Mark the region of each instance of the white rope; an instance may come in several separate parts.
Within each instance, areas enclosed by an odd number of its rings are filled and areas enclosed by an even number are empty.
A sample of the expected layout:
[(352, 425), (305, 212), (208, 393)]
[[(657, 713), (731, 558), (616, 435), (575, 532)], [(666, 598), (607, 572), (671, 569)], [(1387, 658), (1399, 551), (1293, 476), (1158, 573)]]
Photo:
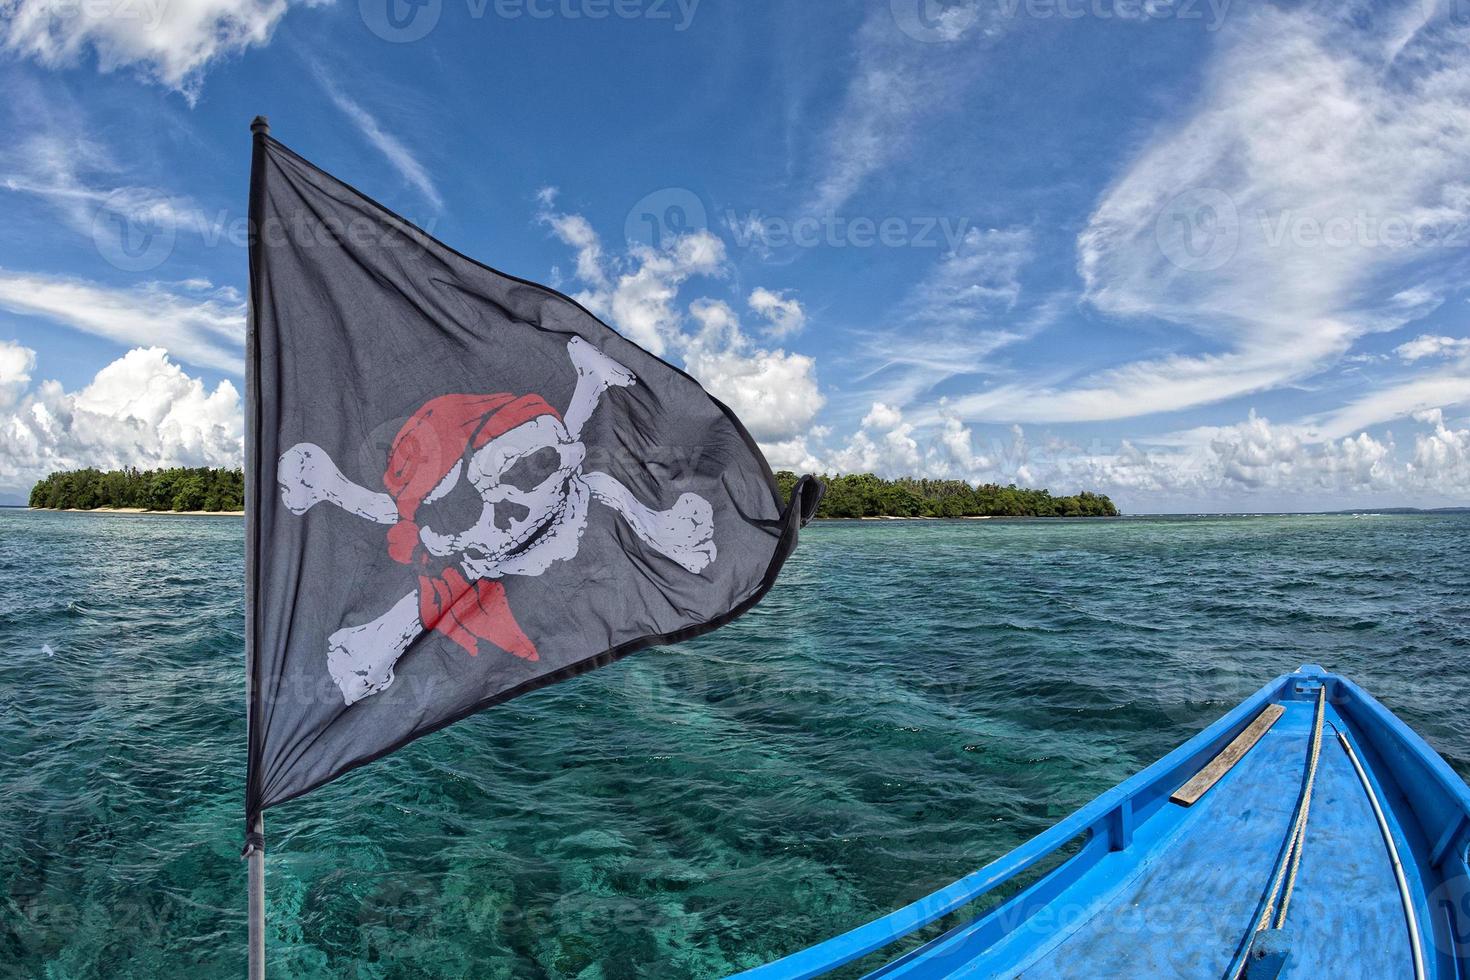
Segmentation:
[(1289, 839), (1290, 843), (1286, 861), (1276, 872), (1269, 898), (1256, 930), (1260, 932), (1271, 926), (1272, 913), (1283, 883), (1286, 887), (1273, 926), (1278, 929), (1283, 926), (1300, 865), (1314, 783), (1318, 765), (1325, 708), (1325, 685), (1318, 689), (1314, 726), (1304, 788), (1299, 803)]
[(1411, 896), (1397, 848), (1383, 811), (1366, 773), (1343, 731), (1337, 729), (1337, 735), (1356, 771), (1370, 802), (1387, 849), (1397, 884), (1410, 937), (1414, 976), (1418, 980), (1424, 980), (1426, 974), (1422, 954), (1419, 930)]
[[(1325, 709), (1325, 685), (1318, 689), (1312, 740), (1307, 765), (1305, 782), (1287, 838), (1287, 851), (1274, 870), (1266, 904), (1246, 946), (1228, 975), (1234, 980), (1242, 975), (1249, 960), (1249, 953), (1257, 935), (1271, 927), (1273, 912), (1278, 912), (1276, 905), (1278, 898), (1282, 901), (1274, 925), (1278, 929), (1283, 926), (1299, 869), (1313, 787), (1318, 766)], [(1285, 883), (1285, 894), (1280, 894)]]

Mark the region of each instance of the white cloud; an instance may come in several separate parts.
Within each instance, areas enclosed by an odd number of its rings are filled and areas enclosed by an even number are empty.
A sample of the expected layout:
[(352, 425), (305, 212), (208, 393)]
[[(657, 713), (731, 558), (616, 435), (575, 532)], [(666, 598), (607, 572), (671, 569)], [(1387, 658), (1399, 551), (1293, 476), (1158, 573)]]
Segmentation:
[(1080, 421), (1124, 418), (1184, 408), (1274, 388), (1309, 377), (1344, 355), (1358, 336), (1399, 326), (1437, 306), (1451, 277), (1442, 266), (1458, 261), (1453, 249), (1427, 247), (1470, 219), (1463, 162), (1470, 154), (1470, 68), (1456, 53), (1462, 40), (1452, 26), (1396, 33), (1391, 44), (1331, 16), (1266, 7), (1241, 14), (1209, 67), (1200, 101), (1182, 121), (1163, 128), (1104, 194), (1077, 244), (1087, 300), (1109, 315), (1177, 324), (1208, 352), (1154, 356), (1070, 380), (1021, 382), (985, 392), (956, 406), (965, 417), (995, 421)]
[(892, 430), (897, 428), (903, 423), (903, 417), (900, 409), (880, 402), (874, 402), (871, 408), (862, 421), (861, 426), (865, 429), (875, 429)]
[(435, 210), (443, 210), (443, 199), (428, 172), (407, 146), (383, 128), (380, 122), (359, 103), (342, 92), (331, 80), (323, 69), (316, 68), (317, 78), (331, 100), (353, 123), (368, 141), (379, 151), (406, 182), (418, 190)]
[(908, 301), (912, 321), (951, 327), (968, 327), (987, 317), (1013, 309), (1021, 294), (1020, 271), (1032, 256), (1032, 236), (1027, 228), (986, 229), (970, 228), (954, 250), (946, 254), (929, 276), (916, 287)]
[(723, 240), (704, 230), (672, 238), (658, 249), (642, 243), (632, 243), (626, 256), (607, 256), (593, 227), (580, 215), (542, 211), (538, 217), (559, 240), (577, 250), (577, 277), (587, 286), (572, 297), (651, 353), (662, 356), (681, 339), (682, 314), (675, 305), (681, 286), (694, 276), (717, 277), (725, 275), (726, 252)]
[(873, 473), (887, 477), (921, 474), (923, 468), (924, 456), (914, 435), (914, 426), (904, 420), (899, 410), (882, 403), (874, 403), (858, 430), (844, 446), (829, 455), (823, 468), (840, 473)]
[(1432, 430), (1415, 432), (1413, 456), (1401, 451), (1390, 434), (1378, 438), (1364, 431), (1330, 438), (1314, 427), (1297, 423), (1278, 424), (1256, 414), (1234, 425), (1201, 428), (1174, 436), (1173, 443), (1146, 450), (1125, 441), (1117, 448), (1065, 446), (1060, 452), (1033, 457), (1029, 463), (1040, 482), (1098, 489), (1112, 494), (1131, 509), (1166, 506), (1176, 509), (1276, 509), (1303, 510), (1349, 507), (1375, 501), (1379, 505), (1466, 503), (1470, 477), (1470, 429), (1455, 429), (1447, 424), (1440, 409), (1415, 413), (1414, 420)]
[(1400, 451), (1391, 435), (1375, 436), (1365, 432), (1328, 438), (1311, 424), (1275, 423), (1255, 413), (1233, 425), (1203, 427), (1174, 434), (1146, 447), (1134, 441), (1078, 443), (1037, 429), (1011, 425), (982, 438), (947, 410), (934, 422), (919, 422), (892, 405), (874, 403), (854, 435), (831, 445), (825, 437), (801, 441), (807, 470), (834, 473), (873, 472), (883, 477), (913, 476), (1050, 488), (1055, 494), (1090, 490), (1110, 494), (1125, 510), (1297, 510), (1332, 509), (1363, 505), (1466, 503), (1470, 476), (1470, 428), (1455, 429), (1438, 409), (1415, 414), (1415, 421), (1431, 429), (1414, 433), (1413, 455)]
[(15, 404), (31, 383), (31, 373), (36, 364), (35, 352), (14, 342), (0, 340), (0, 409), (5, 409)]
[(1405, 418), (1427, 409), (1449, 407), (1470, 402), (1470, 374), (1446, 372), (1412, 378), (1401, 383), (1383, 386), (1330, 412), (1311, 417), (1307, 420), (1323, 438), (1340, 438), (1377, 424)]
[[(893, 164), (908, 160), (924, 120), (946, 108), (981, 61), (962, 45), (920, 43), (898, 29), (888, 3), (876, 7), (857, 33), (854, 57), (855, 70), (846, 87), (838, 113), (817, 142), (824, 154), (814, 188), (802, 211), (807, 214), (823, 215), (838, 212), (869, 180)], [(951, 7), (939, 34), (943, 40), (954, 42), (966, 36), (979, 36), (985, 27), (974, 4), (960, 10)]]
[[(23, 389), (6, 410), (0, 412), (0, 488), (24, 494), (38, 480), (53, 471), (93, 466), (106, 469), (133, 466), (148, 468), (186, 465), (239, 467), (243, 453), (241, 400), (235, 386), (223, 380), (211, 391), (198, 379), (188, 375), (160, 348), (137, 348), (103, 368), (88, 385), (76, 392), (67, 392), (56, 381), (45, 381), (31, 390)], [(14, 344), (0, 343), (0, 359), (6, 350), (20, 350), (34, 365), (34, 352)]]
[(1454, 358), (1470, 356), (1470, 338), (1453, 338), (1446, 336), (1436, 336), (1426, 334), (1396, 347), (1394, 353), (1405, 361), (1412, 362), (1428, 358)]
[(7, 15), (0, 27), (0, 44), (13, 53), (33, 58), (47, 67), (76, 65), (88, 51), (94, 53), (99, 71), (132, 68), (142, 76), (183, 94), (191, 103), (197, 99), (207, 67), (213, 62), (268, 42), (275, 26), (288, 9), (287, 0), (134, 0), (103, 3), (72, 3), (55, 0), (6, 0), (0, 8)]
[(774, 338), (783, 338), (792, 336), (800, 332), (805, 326), (806, 314), (799, 300), (763, 287), (758, 287), (752, 291), (748, 299), (749, 308), (769, 322), (765, 333)]
[[(818, 386), (815, 361), (806, 355), (756, 347), (742, 333), (735, 312), (724, 302), (702, 299), (692, 302), (690, 312), (700, 329), (681, 346), (685, 368), (713, 394), (731, 408), (761, 445), (787, 444), (809, 432), (825, 401)], [(788, 445), (786, 455), (798, 451)]]
[[(589, 222), (582, 215), (543, 213), (541, 220), (549, 226), (558, 239), (576, 249), (576, 275), (585, 283), (595, 288), (605, 290), (610, 287), (603, 266), (605, 259), (599, 238)], [(552, 201), (544, 201), (548, 206)]]
[(1356, 490), (1385, 488), (1392, 485), (1394, 477), (1390, 461), (1393, 446), (1374, 439), (1364, 432), (1352, 437), (1315, 443), (1308, 442), (1306, 434), (1291, 426), (1274, 426), (1266, 419), (1252, 414), (1249, 420), (1221, 431), (1209, 444), (1220, 480), (1253, 489), (1268, 487), (1291, 490), (1311, 489)]
[[(49, 120), (49, 129), (24, 137), (0, 152), (0, 189), (37, 197), (53, 207), (73, 230), (91, 237), (103, 258), (127, 263), (142, 234), (169, 234), (189, 228), (204, 233), (206, 221), (203, 210), (187, 196), (171, 193), (130, 179), (108, 149), (100, 144)], [(161, 263), (168, 255), (150, 252), (144, 258)]]
[(238, 292), (228, 287), (213, 288), (206, 283), (181, 284), (147, 283), (123, 290), (78, 279), (0, 270), (0, 308), (45, 319), (125, 345), (159, 346), (192, 364), (240, 373), (245, 331), (245, 304)]
[[(580, 215), (543, 211), (539, 217), (559, 240), (576, 251), (577, 278), (587, 287), (573, 297), (628, 337), (655, 354), (681, 357), (686, 370), (733, 410), (767, 452), (773, 465), (808, 468), (812, 459), (806, 441), (825, 400), (819, 388), (814, 359), (798, 353), (760, 346), (744, 333), (737, 314), (727, 302), (706, 297), (694, 298), (684, 310), (679, 303), (680, 288), (693, 277), (720, 277), (726, 275), (724, 243), (705, 230), (673, 239), (658, 248), (634, 242), (625, 256), (608, 256), (590, 223)], [(748, 300), (752, 308), (773, 323), (789, 323), (804, 316), (798, 301), (758, 287)], [(542, 204), (554, 202), (554, 194), (544, 194)]]
[[(957, 375), (992, 373), (994, 353), (1033, 336), (1051, 324), (1073, 297), (1053, 294), (1019, 317), (1011, 315), (1021, 297), (1020, 271), (1033, 255), (1031, 232), (1019, 227), (1002, 229), (969, 229), (952, 252), (948, 252), (913, 289), (897, 310), (898, 326), (866, 336), (859, 353), (872, 365), (858, 380), (878, 379), (879, 388), (871, 393), (880, 399), (906, 405), (930, 389)], [(919, 417), (930, 423), (942, 414), (931, 405)]]
[(1466, 487), (1470, 487), (1470, 427), (1456, 430), (1446, 424), (1442, 410), (1438, 408), (1416, 414), (1415, 420), (1433, 427), (1432, 433), (1416, 435), (1412, 469), (1414, 477), (1421, 483), (1463, 495)]

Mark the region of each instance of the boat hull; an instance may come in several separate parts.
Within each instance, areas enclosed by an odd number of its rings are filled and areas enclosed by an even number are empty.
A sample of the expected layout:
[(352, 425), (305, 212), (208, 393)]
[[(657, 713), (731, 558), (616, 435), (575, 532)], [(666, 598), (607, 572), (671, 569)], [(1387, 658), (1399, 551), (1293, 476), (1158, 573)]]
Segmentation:
[[(884, 918), (741, 976), (749, 980), (814, 977), (860, 959), (871, 977), (1215, 977), (1470, 978), (1470, 789), (1422, 739), (1353, 682), (1310, 665), (1273, 681), (1189, 742), (1026, 844), (971, 875)], [(969, 920), (885, 962), (878, 958), (891, 947), (910, 946), (943, 918)], [(1307, 799), (1298, 871), (1289, 875), (1289, 838)], [(1203, 769), (1208, 786), (1190, 805), (1172, 798)], [(991, 897), (998, 886), (1024, 876), (1035, 880), (998, 906)], [(1280, 932), (1257, 933), (1268, 903), (1274, 908), (1265, 925), (1275, 925), (1284, 890), (1287, 910)], [(1273, 704), (1283, 709), (1262, 733), (1246, 730)], [(1310, 747), (1320, 727), (1320, 750), (1307, 794)], [(1230, 743), (1250, 743), (1237, 760)]]

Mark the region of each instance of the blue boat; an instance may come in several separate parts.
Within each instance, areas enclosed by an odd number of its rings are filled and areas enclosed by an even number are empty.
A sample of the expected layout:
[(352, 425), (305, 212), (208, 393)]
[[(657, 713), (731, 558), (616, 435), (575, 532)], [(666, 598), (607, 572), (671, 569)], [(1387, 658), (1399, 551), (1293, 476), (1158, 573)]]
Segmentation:
[[(1297, 978), (1470, 978), (1470, 788), (1425, 741), (1357, 685), (1314, 664), (1271, 682), (1180, 748), (1005, 856), (954, 883), (862, 927), (740, 975), (745, 980), (787, 980), (820, 976), (843, 967), (876, 978), (992, 977)], [(1465, 703), (1443, 708), (1463, 715)]]

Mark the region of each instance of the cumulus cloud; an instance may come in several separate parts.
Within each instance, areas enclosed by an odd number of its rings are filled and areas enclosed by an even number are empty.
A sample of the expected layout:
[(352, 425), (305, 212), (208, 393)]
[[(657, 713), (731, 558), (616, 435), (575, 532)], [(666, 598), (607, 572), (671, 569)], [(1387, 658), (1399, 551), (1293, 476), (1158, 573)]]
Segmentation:
[(1391, 459), (1394, 445), (1376, 440), (1366, 433), (1335, 440), (1312, 442), (1308, 434), (1293, 426), (1273, 426), (1268, 420), (1252, 413), (1248, 420), (1218, 432), (1209, 442), (1213, 465), (1222, 482), (1238, 484), (1249, 489), (1265, 487), (1292, 490), (1315, 489), (1346, 490), (1383, 489), (1392, 488), (1396, 476)]
[(1456, 338), (1424, 334), (1397, 347), (1394, 352), (1404, 361), (1411, 362), (1432, 358), (1456, 358), (1470, 356), (1470, 338)]
[(57, 0), (7, 0), (0, 8), (6, 15), (0, 26), (0, 45), (16, 54), (29, 57), (50, 68), (76, 64), (90, 51), (100, 71), (107, 72), (128, 67), (144, 77), (183, 94), (191, 103), (198, 97), (205, 72), (211, 63), (268, 42), (274, 29), (287, 10), (288, 0), (121, 0), (111, 3), (62, 3)]
[(779, 293), (759, 286), (751, 292), (747, 302), (752, 310), (767, 321), (766, 333), (773, 338), (785, 338), (799, 333), (805, 326), (806, 314), (799, 300), (784, 293)]
[(1470, 426), (1460, 429), (1453, 429), (1446, 423), (1443, 411), (1438, 408), (1415, 414), (1415, 420), (1432, 427), (1433, 432), (1416, 434), (1411, 473), (1414, 479), (1423, 485), (1463, 493), (1465, 488), (1470, 485)]
[[(898, 406), (874, 401), (854, 433), (836, 445), (829, 445), (824, 438), (811, 450), (818, 470), (834, 473), (854, 473), (869, 472), (886, 477), (913, 476), (963, 479), (972, 482), (990, 482), (1002, 477), (1001, 461), (1007, 455), (1004, 449), (987, 455), (976, 451), (972, 431), (953, 415), (945, 416), (938, 426), (922, 426), (909, 419)], [(1017, 438), (1025, 439), (1018, 427), (1013, 435)]]
[[(610, 285), (603, 267), (605, 259), (600, 239), (591, 225), (581, 214), (567, 214), (543, 213), (542, 219), (552, 230), (556, 237), (576, 250), (576, 277), (597, 291), (609, 291)], [(543, 203), (549, 206), (554, 199), (554, 191), (548, 199), (543, 190)]]
[(128, 288), (114, 288), (79, 279), (0, 269), (0, 309), (35, 316), (125, 345), (158, 346), (195, 365), (240, 373), (245, 329), (245, 302), (237, 290), (197, 280), (174, 284), (151, 282)]
[(627, 256), (607, 256), (592, 226), (581, 215), (560, 213), (545, 209), (538, 217), (560, 241), (577, 250), (577, 277), (586, 287), (573, 294), (573, 298), (652, 353), (662, 356), (681, 337), (682, 314), (675, 304), (681, 286), (693, 276), (717, 277), (725, 274), (726, 251), (722, 240), (705, 230), (673, 238), (657, 248), (640, 242), (630, 245)]
[[(657, 248), (634, 242), (625, 255), (609, 255), (589, 222), (581, 215), (550, 211), (557, 195), (549, 189), (538, 195), (544, 208), (539, 218), (559, 240), (576, 251), (576, 279), (585, 287), (573, 297), (628, 337), (657, 355), (674, 357), (717, 398), (729, 405), (767, 452), (773, 465), (809, 468), (813, 458), (806, 444), (825, 401), (818, 383), (814, 358), (759, 344), (746, 333), (735, 310), (723, 300), (697, 296), (684, 305), (679, 290), (693, 277), (719, 278), (727, 275), (724, 242), (706, 231), (675, 237)], [(779, 332), (783, 326), (793, 332), (805, 314), (796, 298), (757, 287), (747, 303)]]
[(983, 437), (946, 409), (935, 422), (920, 422), (891, 404), (874, 403), (852, 436), (830, 441), (828, 432), (802, 443), (808, 470), (833, 473), (872, 472), (885, 477), (914, 476), (1049, 488), (1057, 494), (1087, 490), (1109, 493), (1126, 510), (1304, 510), (1345, 507), (1366, 501), (1388, 506), (1417, 502), (1463, 502), (1470, 482), (1470, 428), (1455, 428), (1438, 409), (1417, 413), (1413, 421), (1430, 430), (1413, 432), (1413, 453), (1402, 451), (1389, 432), (1378, 436), (1362, 431), (1342, 437), (1327, 437), (1311, 424), (1274, 422), (1253, 412), (1239, 423), (1193, 429), (1142, 442), (1134, 440), (1077, 442), (1042, 429), (1012, 425), (988, 430)]
[(687, 371), (736, 413), (752, 434), (762, 445), (775, 445), (802, 437), (809, 431), (825, 401), (818, 387), (814, 360), (806, 355), (757, 347), (743, 333), (734, 311), (724, 302), (700, 298), (692, 303), (689, 311), (699, 329), (683, 346), (683, 361)]
[[(199, 378), (191, 377), (160, 348), (136, 348), (103, 368), (83, 389), (69, 393), (56, 381), (44, 381), (31, 388), (28, 374), (35, 366), (35, 352), (16, 344), (0, 342), (0, 393), (9, 387), (13, 396), (8, 405), (0, 401), (0, 489), (24, 495), (37, 480), (54, 470), (94, 467), (241, 466), (243, 451), (243, 417), (239, 392), (229, 381), (222, 381), (210, 391)], [(24, 382), (11, 373), (17, 363), (25, 366)]]
[(0, 410), (12, 406), (29, 386), (31, 381), (31, 373), (35, 366), (36, 360), (34, 351), (15, 342), (0, 341)]
[(842, 473), (875, 473), (882, 476), (912, 475), (922, 471), (923, 455), (915, 438), (913, 425), (903, 420), (901, 412), (881, 403), (874, 404), (859, 428), (843, 446), (830, 453), (823, 468)]

